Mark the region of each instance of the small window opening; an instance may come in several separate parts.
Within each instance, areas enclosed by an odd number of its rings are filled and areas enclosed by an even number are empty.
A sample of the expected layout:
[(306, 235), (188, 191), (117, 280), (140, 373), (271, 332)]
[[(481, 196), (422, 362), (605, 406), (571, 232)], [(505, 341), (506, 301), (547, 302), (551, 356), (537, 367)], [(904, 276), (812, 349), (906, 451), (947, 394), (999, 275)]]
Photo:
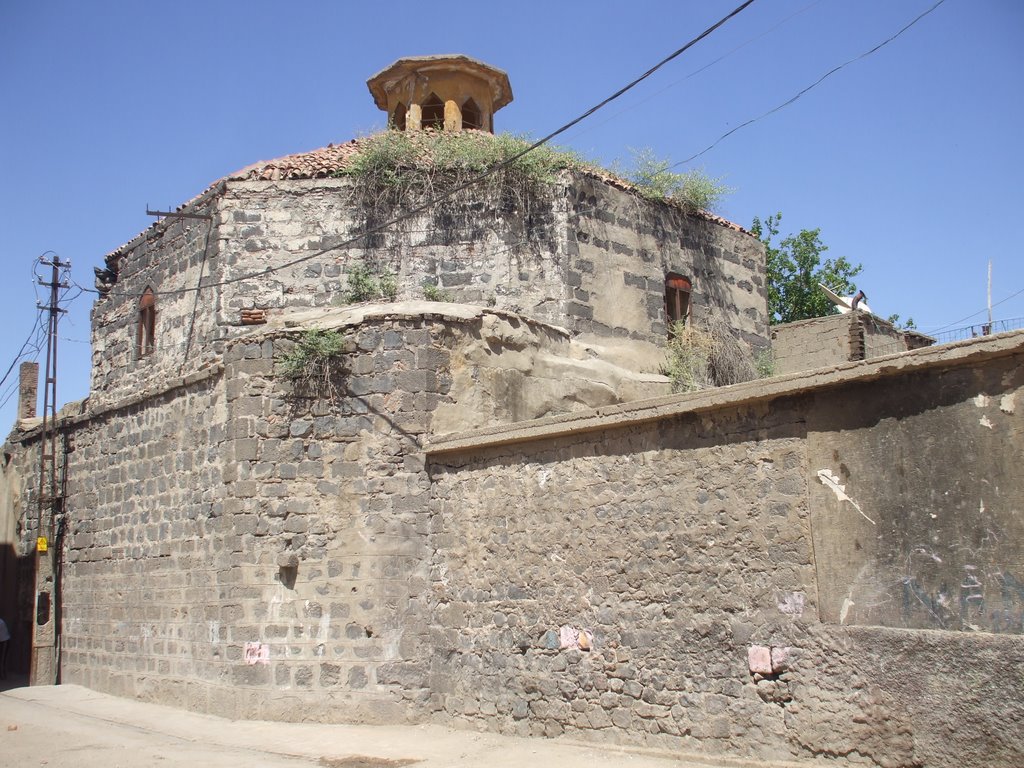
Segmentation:
[(442, 130), (444, 126), (444, 104), (436, 94), (431, 93), (425, 102), (421, 105), (421, 125), (423, 129), (431, 129)]
[(151, 288), (147, 286), (139, 302), (139, 310), (137, 330), (137, 353), (139, 358), (152, 354), (155, 349), (155, 321), (156, 317), (155, 300), (155, 295)]
[(462, 127), (465, 129), (474, 129), (481, 130), (483, 129), (481, 112), (479, 107), (473, 99), (469, 97), (462, 107)]
[(690, 312), (690, 296), (692, 288), (690, 279), (674, 273), (669, 273), (665, 280), (665, 304), (666, 320), (671, 336), (673, 326), (678, 323), (688, 324)]
[(404, 103), (399, 102), (391, 116), (391, 124), (393, 128), (402, 131), (406, 131), (406, 122), (407, 108)]

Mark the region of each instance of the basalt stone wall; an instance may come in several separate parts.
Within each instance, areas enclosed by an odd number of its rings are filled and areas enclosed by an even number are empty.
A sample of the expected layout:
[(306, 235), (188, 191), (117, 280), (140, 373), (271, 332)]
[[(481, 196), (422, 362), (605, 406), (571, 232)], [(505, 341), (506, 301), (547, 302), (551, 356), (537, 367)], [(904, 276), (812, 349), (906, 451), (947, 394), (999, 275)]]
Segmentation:
[[(355, 235), (402, 215), (405, 209), (386, 194), (343, 178), (267, 181), (226, 180), (183, 208), (191, 218), (165, 218), (105, 260), (118, 279), (108, 294), (97, 301), (93, 313), (93, 365), (91, 393), (94, 403), (110, 402), (212, 364), (228, 341), (283, 309), (344, 305), (350, 300), (353, 271), (361, 265), (393, 275), (398, 299), (422, 299), (429, 287), (448, 299), (520, 313), (606, 344), (600, 355), (635, 370), (656, 371), (662, 361), (666, 332), (664, 310), (665, 275), (672, 270), (693, 280), (693, 318), (715, 315), (755, 348), (767, 345), (763, 248), (755, 238), (730, 224), (650, 201), (590, 176), (566, 172), (550, 183), (485, 183), (384, 230), (352, 240)], [(156, 295), (155, 350), (139, 349), (140, 301), (147, 287)]]
[[(155, 224), (122, 248), (106, 257), (106, 267), (118, 275), (107, 296), (98, 298), (92, 309), (92, 357), (90, 397), (94, 406), (113, 403), (136, 394), (143, 389), (162, 390), (167, 380), (189, 374), (212, 364), (221, 353), (214, 342), (223, 335), (214, 322), (215, 295), (212, 288), (195, 293), (201, 277), (208, 282), (219, 270), (215, 194), (210, 192), (189, 206), (189, 213), (199, 216), (211, 216), (209, 220), (193, 218), (166, 219)], [(155, 293), (155, 337), (152, 351), (140, 350), (138, 339), (141, 298), (148, 287)]]
[[(579, 359), (564, 331), (498, 311), (423, 302), (439, 314), (403, 314), (392, 305), (333, 313), (347, 318), (345, 347), (326, 389), (281, 374), (282, 358), (293, 352), (300, 329), (257, 329), (231, 342), (218, 365), (114, 403), (63, 410), (61, 428), (67, 439), (68, 486), (63, 584), (63, 679), (102, 690), (239, 717), (392, 722), (421, 714), (429, 694), (426, 678), (430, 652), (427, 615), (429, 491), (420, 439), (434, 429), (471, 426), (584, 406), (586, 402), (612, 403), (626, 373)], [(30, 469), (38, 455), (37, 431), (11, 434), (0, 499), (8, 519), (19, 520), (17, 555), (31, 558), (35, 539)]]
[[(422, 298), (427, 285), (458, 302), (481, 304), (522, 314), (610, 344), (607, 354), (646, 370), (658, 369), (666, 336), (664, 300), (665, 275), (672, 270), (693, 279), (694, 318), (714, 314), (754, 347), (767, 346), (763, 247), (753, 236), (727, 223), (642, 198), (593, 177), (566, 172), (551, 184), (484, 184), (380, 232), (348, 242), (356, 234), (404, 213), (384, 192), (369, 190), (349, 179), (227, 182), (219, 207), (219, 246), (224, 255), (226, 285), (219, 301), (219, 322), (230, 325), (242, 310), (328, 305), (345, 303), (352, 269), (363, 262), (394, 275), (399, 299)], [(267, 267), (283, 267), (272, 275), (246, 276)]]
[(113, 693), (181, 704), (203, 710), (214, 708), (225, 695), (230, 672), (223, 646), (229, 635), (212, 629), (233, 586), (225, 580), (234, 554), (230, 523), (224, 515), (225, 498), (220, 450), (225, 438), (225, 406), (220, 375), (213, 371), (189, 384), (182, 383), (148, 399), (123, 402), (69, 424), (68, 485), (62, 602), (62, 680)]
[(223, 322), (229, 322), (241, 309), (327, 306), (347, 303), (352, 268), (362, 264), (394, 275), (398, 299), (423, 299), (425, 285), (432, 286), (455, 301), (524, 312), (547, 322), (560, 322), (565, 264), (564, 184), (535, 184), (510, 189), (500, 185), (483, 185), (374, 234), (348, 242), (356, 234), (401, 215), (405, 211), (382, 191), (368, 190), (347, 178), (285, 181), (232, 181), (221, 201), (221, 233), (225, 255), (225, 276), (234, 280), (264, 268), (302, 260), (271, 275), (239, 280), (225, 287), (220, 308)]
[(408, 718), (426, 698), (422, 670), (424, 621), (417, 622), (426, 579), (427, 479), (415, 444), (448, 385), (434, 373), (444, 350), (422, 326), (382, 323), (352, 335), (337, 400), (311, 396), (275, 374), (275, 361), (292, 348), (292, 339), (267, 337), (229, 344), (222, 371), (187, 386), (99, 415), (85, 415), (74, 431), (74, 450), (69, 456), (69, 538), (64, 593), (64, 679), (103, 690), (235, 717), (391, 722)]
[(1024, 437), (1019, 410), (1023, 335), (1007, 342), (917, 352), (894, 364), (859, 363), (813, 379), (754, 383), (583, 419), (544, 424), (436, 442), (430, 462), (437, 533), (433, 542), (434, 643), (437, 649), (431, 673), (432, 703), (441, 718), (518, 734), (559, 735), (769, 758), (836, 757), (883, 766), (1011, 766), (1024, 759), (1016, 734), (1024, 723), (1024, 702), (1014, 670), (1024, 661), (1019, 612), (1021, 481), (1012, 468)]
[(36, 560), (35, 537), (39, 535), (38, 497), (35, 492), (39, 479), (39, 443), (34, 441), (25, 447), (6, 444), (0, 462), (0, 589), (0, 618), (4, 619), (12, 636), (8, 649), (7, 669), (10, 674), (25, 674), (29, 673), (34, 619), (34, 593)]
[(635, 348), (663, 347), (667, 333), (665, 311), (665, 278), (671, 271), (692, 280), (691, 317), (694, 322), (713, 317), (722, 322), (753, 348), (768, 346), (764, 249), (756, 238), (732, 224), (701, 215), (689, 214), (675, 206), (647, 200), (590, 177), (578, 179), (568, 191), (571, 212), (568, 237), (571, 258), (565, 280), (572, 291), (565, 311), (571, 328), (588, 335), (620, 339)]
[[(295, 720), (394, 722), (414, 718), (426, 703), (426, 605), (429, 484), (418, 443), (439, 404), (450, 402), (449, 356), (454, 336), (447, 324), (415, 319), (379, 319), (349, 331), (343, 361), (336, 367), (331, 391), (315, 391), (280, 374), (280, 359), (293, 350), (296, 331), (253, 334), (229, 344), (221, 365), (168, 384), (166, 388), (64, 419), (69, 438), (66, 554), (63, 578), (63, 679), (101, 690), (237, 717)], [(31, 464), (33, 436), (13, 434), (7, 449)], [(29, 530), (19, 548), (28, 553), (34, 540)]]

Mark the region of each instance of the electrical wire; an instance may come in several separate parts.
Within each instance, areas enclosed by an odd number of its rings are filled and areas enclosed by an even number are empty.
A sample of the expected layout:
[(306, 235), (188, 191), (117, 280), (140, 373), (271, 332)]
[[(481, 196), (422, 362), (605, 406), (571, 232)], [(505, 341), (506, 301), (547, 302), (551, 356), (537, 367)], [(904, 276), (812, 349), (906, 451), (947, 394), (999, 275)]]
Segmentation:
[[(977, 316), (988, 311), (987, 307), (940, 327), (928, 331), (929, 334), (941, 332), (964, 321)], [(990, 306), (994, 307), (998, 306), (1024, 293), (1024, 287)]]
[(723, 134), (707, 147), (699, 152), (670, 166), (674, 168), (687, 164), (707, 153), (725, 139), (744, 128), (765, 118), (792, 104), (829, 77), (851, 64), (863, 59), (879, 50), (895, 40), (912, 27), (943, 4), (946, 0), (940, 0), (923, 12), (893, 35), (869, 50), (835, 67), (823, 75), (817, 80), (786, 101), (769, 110), (761, 115), (750, 119)]
[[(341, 249), (411, 218), (468, 188), (476, 185), (516, 162), (524, 156), (549, 142), (617, 99), (721, 27), (756, 1), (746, 0), (726, 15), (675, 51), (665, 57), (639, 76), (575, 118), (518, 152), (471, 178), (387, 221), (365, 230), (341, 243), (297, 258), (275, 267), (271, 267), (252, 273), (225, 279), (196, 287), (161, 292), (165, 295), (187, 293), (205, 288), (216, 287), (265, 276)], [(98, 290), (83, 287), (83, 290), (99, 294)]]
[[(38, 312), (35, 323), (29, 332), (24, 343), (0, 381), (0, 388), (4, 385), (14, 368), (21, 359), (26, 356), (25, 351), (37, 330), (40, 326), (41, 313)], [(37, 343), (35, 347), (37, 354), (39, 348)]]
[[(38, 291), (38, 285), (49, 285), (46, 279), (38, 273), (37, 269), (47, 256), (58, 256), (54, 251), (46, 251), (31, 263), (30, 270), (38, 311), (35, 322), (24, 343), (0, 381), (0, 408), (4, 407), (19, 388), (19, 380), (12, 380), (5, 390), (3, 386), (19, 361), (29, 357), (36, 361), (41, 353), (48, 329), (41, 322), (43, 313), (46, 309), (41, 302)], [(70, 273), (64, 265), (59, 280), (61, 291), (58, 297), (58, 303), (69, 303), (80, 296), (83, 291), (70, 277)], [(78, 292), (69, 297), (70, 293), (77, 288)]]
[[(489, 249), (478, 255), (492, 258), (501, 254), (511, 252), (536, 239), (533, 235), (526, 235), (499, 248)], [(569, 214), (580, 215), (589, 215), (603, 209), (601, 205), (596, 204), (561, 208), (550, 208), (551, 213), (555, 215)], [(427, 244), (403, 246), (404, 249), (441, 247), (448, 248), (459, 245), (474, 247), (480, 244), (474, 240), (467, 240), (443, 245), (433, 245)], [(457, 231), (458, 229), (477, 230), (484, 228), (479, 224), (479, 216), (473, 217), (466, 215), (466, 223), (453, 228)], [(400, 235), (421, 234), (436, 235), (443, 231), (437, 227), (423, 229), (402, 229)], [(180, 295), (192, 292), (195, 288), (163, 290), (159, 293), (161, 297)], [(112, 289), (104, 295), (138, 299), (139, 293), (119, 291)], [(118, 280), (132, 281), (142, 270), (121, 276)], [(351, 247), (362, 248), (358, 242), (334, 246), (339, 249)], [(343, 263), (347, 269), (349, 256), (347, 253), (344, 257), (336, 257), (336, 263)], [(77, 287), (82, 291), (98, 293), (95, 289), (90, 289), (80, 285), (71, 278)], [(204, 288), (210, 285), (216, 286), (220, 284), (214, 283), (200, 286)]]
[(821, 3), (824, 0), (814, 0), (812, 2), (786, 17), (767, 29), (726, 52), (700, 68), (695, 70), (644, 98), (612, 114), (604, 120), (588, 126), (570, 135), (567, 139), (575, 139), (594, 129), (602, 126), (654, 99), (689, 79), (705, 71), (754, 42), (768, 35), (792, 19)]

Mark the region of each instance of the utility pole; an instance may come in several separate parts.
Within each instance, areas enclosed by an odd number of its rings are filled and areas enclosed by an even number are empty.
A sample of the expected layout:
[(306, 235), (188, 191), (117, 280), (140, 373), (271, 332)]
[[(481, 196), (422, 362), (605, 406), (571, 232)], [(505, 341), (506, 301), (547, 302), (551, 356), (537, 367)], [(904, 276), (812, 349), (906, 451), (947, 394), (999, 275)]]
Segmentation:
[(45, 368), (39, 468), (35, 582), (35, 609), (29, 685), (52, 685), (58, 681), (58, 664), (59, 642), (57, 627), (58, 623), (59, 597), (58, 591), (60, 557), (59, 531), (63, 514), (63, 486), (58, 476), (56, 406), (58, 318), (67, 311), (59, 307), (59, 289), (70, 287), (64, 277), (71, 264), (54, 254), (52, 258), (40, 257), (40, 264), (52, 268), (49, 283), (39, 276), (39, 284), (50, 289), (49, 304), (38, 307), (48, 314), (47, 347)]
[(985, 335), (991, 335), (993, 331), (992, 304), (992, 262), (990, 258), (988, 265), (987, 301), (988, 313), (988, 323), (986, 327)]

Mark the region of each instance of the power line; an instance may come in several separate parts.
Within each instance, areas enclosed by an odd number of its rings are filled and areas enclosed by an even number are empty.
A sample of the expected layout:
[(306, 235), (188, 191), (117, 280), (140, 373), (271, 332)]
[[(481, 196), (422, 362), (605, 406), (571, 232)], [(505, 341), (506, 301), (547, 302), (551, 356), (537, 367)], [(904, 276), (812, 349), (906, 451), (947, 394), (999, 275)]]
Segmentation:
[(766, 36), (792, 19), (819, 4), (823, 0), (815, 0), (786, 17), (767, 29), (726, 52), (705, 65), (695, 70), (644, 98), (614, 113), (602, 121), (587, 127), (571, 135), (570, 139), (575, 139), (598, 127), (602, 126), (633, 110), (675, 87), (681, 83), (707, 70), (752, 43)]
[[(591, 205), (552, 207), (548, 209), (554, 214), (575, 214), (586, 215), (602, 209), (601, 205), (595, 203)], [(505, 243), (502, 247), (488, 249), (485, 254), (492, 257), (505, 253), (511, 252), (535, 239), (534, 235), (527, 234), (523, 237), (510, 243)], [(456, 245), (479, 245), (476, 241), (466, 240), (453, 243), (421, 243), (417, 245), (403, 245), (403, 249), (412, 249), (449, 248)], [(331, 250), (340, 250), (352, 247), (360, 248), (359, 240), (364, 236), (359, 236), (313, 254), (308, 258), (314, 258)], [(422, 229), (402, 229), (398, 234), (404, 235), (417, 234), (437, 234), (443, 232), (441, 228), (436, 226)], [(471, 230), (478, 227), (478, 218), (466, 215), (466, 223), (453, 228), (454, 232), (462, 229)], [(195, 288), (173, 289), (159, 291), (161, 296), (176, 296), (194, 292)], [(112, 290), (106, 291), (103, 295), (138, 299), (139, 293)], [(82, 286), (70, 278), (80, 292), (100, 293), (99, 291)], [(349, 257), (346, 253), (345, 257), (336, 257), (336, 263), (342, 263), (347, 271)], [(130, 274), (124, 275), (122, 279), (131, 280), (143, 271), (139, 270)], [(199, 288), (216, 287), (223, 283), (205, 283)], [(294, 263), (289, 263), (268, 271), (276, 272)], [(247, 279), (255, 275), (246, 275), (239, 279)]]
[[(985, 312), (989, 309), (987, 307), (940, 327), (933, 329), (928, 333), (937, 333), (942, 331)], [(992, 304), (992, 307), (998, 306), (1024, 293), (1024, 287), (1012, 294)]]
[[(40, 325), (41, 314), (37, 314), (35, 323), (29, 332), (21, 348), (0, 381), (0, 387), (2, 387), (17, 364), (25, 355), (25, 351)], [(38, 346), (36, 351), (38, 354)]]
[[(351, 245), (369, 236), (380, 232), (400, 222), (411, 218), (466, 189), (487, 179), (558, 136), (617, 99), (718, 29), (751, 5), (756, 0), (746, 0), (708, 28), (654, 65), (641, 75), (577, 117), (521, 150), (477, 175), (418, 205), (400, 215), (374, 227), (369, 228), (341, 243), (292, 260), (281, 265), (248, 274), (225, 279), (196, 287), (161, 292), (165, 295), (186, 293), (212, 287), (217, 287), (268, 275)], [(83, 290), (99, 294), (98, 290), (81, 287)]]
[(923, 12), (913, 20), (893, 35), (869, 50), (831, 69), (814, 82), (789, 99), (759, 116), (748, 120), (723, 134), (703, 150), (683, 160), (673, 164), (672, 168), (687, 164), (700, 157), (712, 149), (725, 139), (738, 131), (775, 113), (792, 104), (829, 77), (849, 65), (863, 59), (879, 50), (893, 41), (939, 7), (946, 0), (939, 0), (932, 6)]

